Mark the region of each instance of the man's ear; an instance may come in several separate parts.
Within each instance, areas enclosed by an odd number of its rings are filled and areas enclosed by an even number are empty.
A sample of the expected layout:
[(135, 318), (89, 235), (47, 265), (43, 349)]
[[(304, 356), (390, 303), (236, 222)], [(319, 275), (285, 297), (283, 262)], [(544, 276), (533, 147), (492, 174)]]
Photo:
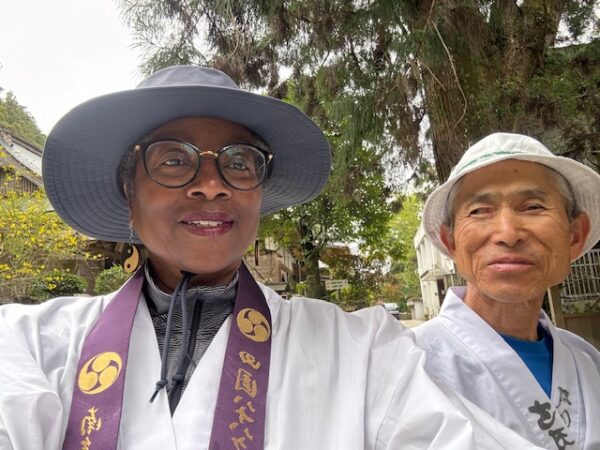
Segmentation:
[(455, 243), (448, 226), (443, 223), (440, 227), (440, 238), (442, 242), (446, 247), (451, 257), (454, 258), (455, 250)]
[(590, 232), (591, 226), (589, 215), (582, 211), (572, 222), (571, 227), (571, 233), (570, 252), (571, 260), (574, 260), (580, 256), (582, 252)]

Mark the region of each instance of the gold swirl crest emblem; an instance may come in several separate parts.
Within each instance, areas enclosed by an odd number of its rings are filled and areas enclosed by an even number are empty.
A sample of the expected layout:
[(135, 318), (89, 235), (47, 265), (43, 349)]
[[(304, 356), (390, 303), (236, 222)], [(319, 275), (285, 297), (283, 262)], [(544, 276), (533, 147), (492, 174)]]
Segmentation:
[(122, 361), (120, 356), (114, 352), (103, 352), (89, 359), (83, 366), (79, 374), (78, 381), (78, 385), (81, 391), (86, 394), (92, 395), (100, 393), (112, 386), (119, 376), (122, 366)]
[(259, 343), (266, 342), (269, 338), (271, 333), (270, 326), (266, 318), (261, 313), (254, 309), (250, 308), (244, 308), (237, 314), (237, 325), (242, 334), (249, 339)]

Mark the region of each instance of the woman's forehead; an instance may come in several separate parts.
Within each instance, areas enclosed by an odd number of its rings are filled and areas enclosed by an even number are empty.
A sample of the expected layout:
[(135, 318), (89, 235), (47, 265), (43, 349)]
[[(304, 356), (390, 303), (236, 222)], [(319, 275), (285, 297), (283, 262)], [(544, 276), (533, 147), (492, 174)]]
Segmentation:
[(211, 117), (183, 117), (167, 122), (157, 127), (145, 135), (142, 139), (144, 141), (165, 137), (177, 137), (181, 139), (195, 139), (209, 135), (215, 135), (243, 139), (251, 138), (255, 134), (246, 127), (240, 124), (223, 119)]

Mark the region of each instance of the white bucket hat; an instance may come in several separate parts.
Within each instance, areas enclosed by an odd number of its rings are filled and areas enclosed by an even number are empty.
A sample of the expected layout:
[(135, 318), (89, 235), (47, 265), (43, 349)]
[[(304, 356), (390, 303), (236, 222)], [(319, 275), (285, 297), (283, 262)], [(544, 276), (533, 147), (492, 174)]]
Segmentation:
[(573, 192), (578, 209), (588, 214), (591, 222), (591, 229), (583, 250), (582, 255), (590, 250), (600, 239), (600, 175), (588, 167), (571, 159), (555, 155), (537, 140), (523, 135), (507, 133), (495, 133), (486, 137), (469, 148), (452, 171), (447, 181), (439, 187), (431, 194), (426, 202), (423, 213), (423, 224), (427, 237), (445, 254), (450, 256), (446, 247), (440, 239), (440, 229), (445, 217), (449, 194), (456, 183), (464, 176), (481, 168), (504, 160), (511, 159), (530, 161), (549, 167), (562, 175), (569, 183)]

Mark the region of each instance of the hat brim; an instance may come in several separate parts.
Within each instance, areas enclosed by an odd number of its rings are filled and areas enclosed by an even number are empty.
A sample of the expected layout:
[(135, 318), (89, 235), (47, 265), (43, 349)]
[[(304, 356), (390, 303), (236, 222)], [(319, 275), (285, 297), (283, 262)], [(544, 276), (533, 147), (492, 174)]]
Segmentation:
[(280, 100), (236, 89), (210, 86), (171, 86), (139, 88), (98, 97), (78, 106), (65, 115), (55, 126), (48, 137), (43, 153), (42, 174), (47, 195), (57, 213), (71, 226), (85, 235), (98, 239), (112, 241), (129, 241), (129, 212), (117, 171), (122, 158), (141, 137), (164, 123), (183, 117), (213, 117), (227, 120), (244, 126), (256, 133), (265, 141), (274, 155), (272, 171), (263, 195), (261, 210), (263, 215), (313, 199), (325, 187), (331, 167), (331, 154), (329, 145), (321, 129), (300, 110)]
[(574, 193), (578, 208), (589, 215), (591, 224), (590, 233), (586, 241), (585, 246), (580, 256), (590, 250), (600, 239), (600, 176), (590, 168), (568, 158), (556, 156), (532, 155), (512, 155), (500, 155), (485, 162), (463, 171), (459, 177), (447, 181), (435, 190), (426, 201), (423, 212), (423, 225), (426, 234), (436, 247), (447, 256), (451, 256), (445, 244), (441, 241), (440, 234), (446, 210), (449, 194), (456, 183), (467, 174), (504, 160), (513, 159), (534, 162), (550, 168), (561, 174), (569, 183)]

